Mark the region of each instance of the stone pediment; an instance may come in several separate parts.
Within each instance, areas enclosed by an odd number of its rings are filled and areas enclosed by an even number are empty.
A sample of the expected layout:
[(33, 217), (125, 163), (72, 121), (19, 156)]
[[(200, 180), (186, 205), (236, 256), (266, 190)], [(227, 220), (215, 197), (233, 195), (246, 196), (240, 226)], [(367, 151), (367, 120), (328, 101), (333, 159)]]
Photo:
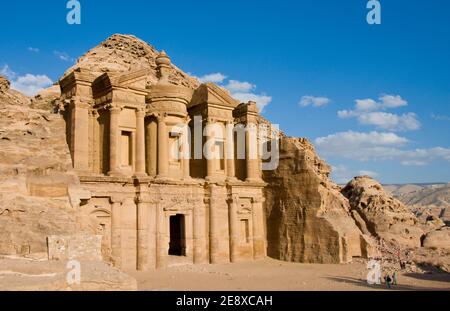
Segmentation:
[(69, 74), (60, 79), (59, 84), (61, 88), (62, 93), (66, 92), (68, 89), (72, 88), (75, 84), (79, 84), (90, 85), (96, 78), (90, 70), (82, 68), (77, 68), (74, 70)]
[(239, 101), (238, 101), (231, 97), (229, 93), (225, 90), (213, 83), (205, 83), (200, 86), (195, 92), (192, 100), (189, 107), (193, 107), (198, 105), (208, 103), (206, 104), (215, 105), (229, 107), (234, 108), (239, 105)]
[(93, 94), (95, 98), (102, 96), (114, 90), (120, 89), (124, 90), (128, 89), (140, 92), (146, 92), (147, 77), (150, 72), (146, 69), (142, 69), (140, 70), (132, 71), (125, 74), (110, 73), (105, 73), (96, 78), (92, 85)]
[(122, 87), (136, 88), (141, 89), (145, 89), (146, 87), (147, 81), (147, 77), (150, 73), (150, 69), (139, 69), (141, 70), (136, 70), (119, 76), (116, 79), (117, 84)]

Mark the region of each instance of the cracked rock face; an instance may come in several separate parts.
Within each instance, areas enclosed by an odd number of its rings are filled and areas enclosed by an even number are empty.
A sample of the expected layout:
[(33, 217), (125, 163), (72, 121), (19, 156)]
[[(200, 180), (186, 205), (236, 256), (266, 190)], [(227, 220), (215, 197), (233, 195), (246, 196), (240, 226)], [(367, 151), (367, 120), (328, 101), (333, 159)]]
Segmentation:
[(416, 248), (421, 247), (421, 239), (424, 233), (420, 227), (418, 220), (411, 210), (398, 200), (390, 196), (385, 192), (380, 183), (368, 176), (363, 176), (355, 178), (342, 189), (342, 194), (348, 198), (354, 216), (363, 232), (368, 233), (388, 241), (394, 241), (405, 247)]
[(12, 90), (0, 93), (0, 229), (0, 254), (9, 255), (28, 255), (34, 253), (45, 253), (47, 249), (46, 239), (48, 235), (69, 234), (86, 229), (88, 222), (82, 221), (76, 206), (71, 205), (68, 193), (68, 187), (79, 183), (78, 179), (72, 171), (72, 165), (69, 151), (65, 137), (65, 123), (61, 116), (39, 109), (33, 109), (31, 99)]
[(350, 214), (350, 207), (348, 201), (340, 192), (338, 186), (329, 180), (330, 167), (317, 156), (312, 145), (306, 139), (282, 137), (280, 144), (280, 164), (276, 171), (264, 171), (264, 179), (269, 184), (266, 191), (267, 235), (268, 241), (268, 255), (274, 258), (288, 261), (314, 263), (342, 263), (351, 261), (352, 257), (359, 256), (371, 256), (374, 251), (369, 237), (363, 235)]
[(7, 79), (2, 76), (0, 76), (0, 92), (4, 93), (4, 92), (8, 91), (10, 87), (10, 83)]

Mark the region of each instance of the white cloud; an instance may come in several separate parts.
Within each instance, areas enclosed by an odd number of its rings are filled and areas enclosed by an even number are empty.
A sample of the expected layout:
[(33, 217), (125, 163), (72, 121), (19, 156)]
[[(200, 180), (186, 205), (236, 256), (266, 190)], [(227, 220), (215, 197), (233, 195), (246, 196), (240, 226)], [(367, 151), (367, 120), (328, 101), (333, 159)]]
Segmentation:
[(260, 94), (255, 93), (256, 85), (249, 82), (244, 82), (236, 80), (229, 80), (227, 86), (223, 86), (230, 92), (231, 96), (240, 101), (244, 103), (249, 102), (247, 101), (252, 101), (256, 102), (260, 110), (263, 111), (266, 106), (272, 101), (272, 97), (265, 94), (264, 93)]
[(247, 93), (255, 89), (256, 87), (255, 85), (248, 82), (243, 82), (235, 80), (229, 80), (228, 84), (224, 87), (227, 89), (232, 93)]
[(258, 94), (255, 91), (257, 87), (253, 84), (251, 82), (235, 80), (231, 79), (227, 81), (228, 77), (225, 74), (217, 72), (217, 73), (206, 74), (206, 75), (199, 77), (194, 76), (202, 83), (212, 82), (217, 84), (229, 91), (231, 96), (236, 99), (244, 103), (251, 101), (256, 102), (261, 112), (272, 100), (272, 97), (265, 94), (264, 93)]
[(357, 99), (356, 101), (355, 99), (356, 105), (356, 111), (359, 112), (364, 112), (377, 110), (379, 108), (379, 104), (375, 101), (372, 99), (366, 99), (360, 100), (362, 99)]
[(306, 96), (303, 96), (300, 101), (299, 105), (305, 107), (307, 106), (320, 107), (328, 104), (332, 101), (328, 98), (324, 97)]
[(65, 52), (55, 51), (54, 52), (54, 53), (60, 60), (68, 62), (75, 62), (75, 59), (71, 57), (70, 56), (70, 55)]
[(21, 92), (29, 96), (33, 96), (43, 89), (51, 86), (53, 82), (45, 75), (39, 75), (27, 74), (23, 76), (19, 76), (16, 80), (11, 81), (11, 88)]
[(258, 106), (261, 111), (272, 101), (272, 97), (271, 96), (263, 95), (265, 94), (260, 95), (252, 93), (232, 93), (231, 95), (235, 98), (244, 103), (249, 102), (247, 101), (252, 101), (256, 102)]
[(10, 69), (10, 68), (6, 63), (0, 70), (0, 75), (1, 75), (11, 80), (15, 78), (16, 77), (16, 73)]
[(373, 125), (380, 129), (386, 130), (397, 131), (417, 130), (421, 128), (421, 123), (418, 121), (416, 113), (410, 113), (399, 115), (383, 112), (371, 112), (369, 113), (361, 114), (358, 118), (359, 123), (365, 125)]
[(339, 184), (346, 184), (354, 177), (350, 171), (347, 167), (341, 164), (340, 165), (334, 166), (332, 166), (332, 176), (334, 181)]
[(401, 161), (401, 164), (405, 166), (426, 166), (428, 163), (424, 161), (416, 160), (409, 160), (405, 161)]
[(386, 112), (384, 110), (407, 106), (408, 103), (398, 95), (381, 95), (378, 102), (372, 99), (359, 99), (355, 100), (355, 108), (352, 110), (344, 110), (338, 111), (338, 117), (343, 119), (350, 118), (357, 118), (359, 124), (376, 126), (379, 129), (393, 131), (404, 131), (417, 130), (421, 128), (421, 124), (416, 114), (414, 113), (408, 113), (400, 115)]
[(383, 95), (379, 98), (381, 102), (381, 109), (397, 108), (400, 107), (407, 106), (408, 103), (398, 95), (394, 96), (395, 95)]
[(200, 82), (201, 83), (207, 83), (209, 82), (221, 84), (227, 77), (221, 73), (211, 73), (213, 74), (208, 74), (197, 78)]
[(34, 53), (39, 53), (40, 51), (40, 49), (39, 48), (29, 47), (28, 46), (27, 50)]
[(324, 137), (317, 138), (315, 141), (319, 153), (326, 156), (340, 157), (360, 161), (398, 160), (402, 165), (425, 165), (434, 160), (441, 160), (450, 161), (450, 149), (441, 147), (422, 149), (408, 150), (403, 148), (409, 143), (409, 140), (394, 133), (373, 132), (365, 133), (349, 131), (334, 134)]

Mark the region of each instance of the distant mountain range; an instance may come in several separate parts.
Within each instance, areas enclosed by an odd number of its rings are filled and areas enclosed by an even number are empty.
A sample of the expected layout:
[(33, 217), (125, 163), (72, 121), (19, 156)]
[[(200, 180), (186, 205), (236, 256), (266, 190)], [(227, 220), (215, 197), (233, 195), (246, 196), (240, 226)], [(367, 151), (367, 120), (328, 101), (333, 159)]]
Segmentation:
[(385, 190), (404, 203), (411, 206), (414, 205), (428, 206), (431, 205), (439, 207), (450, 207), (450, 183), (441, 183), (431, 184), (407, 184), (387, 185), (383, 185)]

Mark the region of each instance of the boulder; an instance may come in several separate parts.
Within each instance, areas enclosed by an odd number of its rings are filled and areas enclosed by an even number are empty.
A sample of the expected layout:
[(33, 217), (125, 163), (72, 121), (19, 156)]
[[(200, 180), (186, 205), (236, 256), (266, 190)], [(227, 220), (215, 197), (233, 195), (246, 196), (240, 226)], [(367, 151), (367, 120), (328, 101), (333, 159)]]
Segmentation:
[(436, 249), (442, 249), (450, 251), (450, 227), (446, 227), (439, 230), (433, 231), (428, 233), (425, 237), (423, 241), (423, 247), (427, 248)]
[(9, 90), (10, 86), (10, 82), (5, 78), (6, 77), (0, 76), (0, 92), (4, 92), (3, 93)]
[(405, 247), (415, 248), (421, 246), (421, 239), (424, 234), (415, 215), (402, 203), (398, 200), (388, 195), (383, 189), (380, 183), (368, 176), (356, 177), (345, 186), (341, 192), (349, 201), (351, 208), (360, 228), (364, 228), (370, 232), (374, 236), (390, 241), (394, 241)]

